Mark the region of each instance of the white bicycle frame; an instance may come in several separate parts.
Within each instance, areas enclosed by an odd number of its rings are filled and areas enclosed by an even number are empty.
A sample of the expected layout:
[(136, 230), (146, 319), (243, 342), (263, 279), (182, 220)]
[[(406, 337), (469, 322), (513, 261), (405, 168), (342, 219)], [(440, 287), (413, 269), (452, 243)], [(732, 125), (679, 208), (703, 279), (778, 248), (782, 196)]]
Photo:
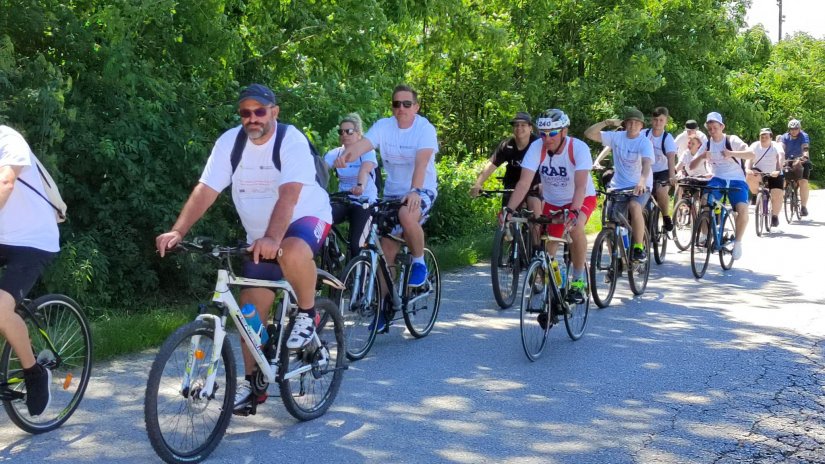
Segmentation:
[[(297, 309), (296, 297), (293, 288), (286, 280), (275, 281), (245, 278), (232, 275), (225, 269), (218, 269), (218, 276), (212, 301), (228, 309), (228, 314), (238, 329), (240, 335), (267, 382), (274, 383), (278, 380), (284, 381), (312, 370), (313, 366), (309, 363), (296, 370), (285, 373), (282, 379), (277, 379), (281, 347), (281, 343), (277, 343), (275, 356), (268, 363), (261, 347), (260, 336), (250, 327), (242, 313), (239, 306), (230, 290), (230, 286), (257, 287), (265, 287), (283, 291), (284, 296), (279, 313), (279, 329), (278, 340), (282, 340), (285, 331), (287, 314)], [(209, 361), (206, 383), (200, 393), (201, 398), (210, 397), (213, 392), (224, 340), (226, 336), (225, 328), (227, 315), (201, 314), (195, 319), (208, 322), (214, 326), (212, 357)], [(203, 354), (199, 348), (200, 336), (193, 336), (187, 361), (184, 377), (181, 384), (181, 391), (189, 390), (190, 386), (192, 368)], [(317, 269), (318, 277), (323, 283), (339, 290), (344, 288), (343, 284), (336, 278), (325, 271)], [(317, 346), (322, 345), (316, 331), (309, 342)]]

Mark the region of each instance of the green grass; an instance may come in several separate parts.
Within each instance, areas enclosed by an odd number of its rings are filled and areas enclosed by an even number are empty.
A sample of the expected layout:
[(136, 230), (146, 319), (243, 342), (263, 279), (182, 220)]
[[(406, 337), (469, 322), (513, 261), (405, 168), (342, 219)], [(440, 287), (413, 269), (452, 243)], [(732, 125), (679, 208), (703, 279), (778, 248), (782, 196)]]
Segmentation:
[(100, 361), (158, 346), (175, 330), (182, 325), (194, 319), (196, 304), (172, 306), (166, 309), (156, 309), (143, 313), (114, 316), (92, 322), (93, 343), (95, 360)]

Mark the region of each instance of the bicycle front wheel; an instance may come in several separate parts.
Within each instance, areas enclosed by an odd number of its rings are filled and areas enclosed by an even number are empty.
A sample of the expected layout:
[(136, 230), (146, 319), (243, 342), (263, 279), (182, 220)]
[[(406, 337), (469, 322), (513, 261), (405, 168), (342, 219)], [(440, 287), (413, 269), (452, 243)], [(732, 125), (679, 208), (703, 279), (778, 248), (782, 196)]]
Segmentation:
[(609, 305), (614, 293), (618, 276), (618, 261), (616, 258), (618, 250), (614, 250), (615, 238), (615, 229), (611, 228), (606, 228), (599, 232), (594, 242), (591, 254), (591, 260), (589, 272), (589, 284), (593, 299), (599, 308), (603, 308)]
[[(346, 357), (351, 360), (358, 360), (366, 356), (374, 342), (378, 326), (377, 321), (381, 307), (381, 293), (380, 280), (372, 268), (370, 259), (366, 256), (358, 256), (349, 263), (344, 273), (343, 283), (345, 288), (341, 293), (339, 302), (344, 324), (344, 335), (347, 342), (346, 349)], [(367, 296), (372, 287), (372, 297)]]
[(783, 200), (784, 205), (784, 213), (787, 223), (790, 224), (793, 222), (794, 213), (793, 212), (793, 207), (795, 200), (795, 192), (791, 185), (787, 185), (785, 189)]
[(345, 367), (344, 321), (334, 302), (325, 298), (318, 298), (315, 307), (322, 322), (316, 329), (320, 346), (314, 341), (299, 350), (290, 350), (286, 344), (294, 324), (294, 317), (289, 322), (285, 330), (285, 335), (280, 343), (280, 356), (279, 383), (281, 398), (288, 412), (298, 420), (305, 421), (317, 418), (324, 414), (333, 403), (340, 387)]
[[(518, 249), (519, 237), (515, 236), (514, 226), (507, 224), (505, 228), (498, 228), (495, 235), (491, 258), (491, 271), (493, 294), (497, 303), (502, 309), (511, 307), (514, 302), (519, 279), (520, 267), (518, 256), (523, 251)], [(509, 237), (504, 231), (510, 231)]]
[[(220, 355), (221, 362), (213, 365), (212, 360), (215, 347), (213, 325), (207, 321), (196, 320), (181, 327), (164, 342), (152, 365), (146, 387), (144, 410), (145, 423), (151, 445), (159, 456), (168, 463), (185, 463), (202, 461), (216, 448), (224, 435), (232, 415), (236, 384), (235, 361), (228, 338), (224, 338)], [(204, 391), (208, 375), (217, 368), (213, 392), (207, 396)]]
[(700, 214), (694, 227), (692, 244), (691, 245), (691, 269), (696, 279), (702, 278), (707, 269), (710, 255), (714, 245), (713, 230), (710, 213), (706, 211)]
[(526, 356), (532, 361), (536, 361), (541, 354), (546, 344), (548, 331), (552, 322), (549, 307), (548, 291), (550, 293), (548, 274), (543, 267), (543, 262), (539, 259), (534, 259), (529, 266), (522, 288), (520, 311), (520, 330), (522, 345)]
[(660, 210), (656, 209), (654, 215), (651, 219), (651, 226), (650, 233), (652, 244), (653, 252), (656, 263), (660, 265), (664, 262), (667, 249), (668, 238), (667, 231), (664, 230), (664, 220)]
[[(92, 342), (89, 324), (79, 305), (70, 298), (62, 295), (45, 295), (33, 301), (30, 306), (38, 323), (25, 316), (24, 320), (30, 336), (33, 350), (38, 362), (51, 370), (53, 380), (50, 385), (51, 401), (48, 408), (38, 416), (30, 416), (26, 405), (23, 399), (3, 401), (4, 407), (13, 423), (28, 433), (38, 434), (56, 429), (70, 418), (79, 405), (89, 382), (92, 364)], [(21, 362), (13, 351), (10, 344), (5, 343), (0, 360), (0, 375), (4, 381), (9, 382), (11, 391), (25, 392)]]
[(735, 226), (732, 213), (729, 210), (725, 215), (725, 219), (722, 232), (722, 241), (719, 250), (720, 263), (723, 270), (728, 270), (732, 268), (734, 259), (733, 258), (733, 245), (735, 238)]
[(407, 302), (403, 314), (406, 327), (415, 338), (421, 338), (427, 336), (434, 326), (440, 306), (441, 292), (441, 280), (437, 261), (431, 250), (424, 248), (424, 258), (428, 271), (426, 282), (420, 287), (414, 288), (406, 285), (409, 275), (405, 279), (405, 286), (407, 294)]
[[(586, 284), (586, 288), (583, 301), (571, 301), (569, 298), (567, 302), (567, 310), (564, 314), (565, 327), (569, 337), (573, 340), (577, 340), (581, 338), (585, 331), (587, 325), (588, 319), (590, 300), (590, 291), (589, 274), (585, 263), (584, 277)], [(570, 286), (572, 279), (568, 277), (565, 295), (570, 295)], [(568, 262), (566, 275), (572, 276), (573, 265)]]
[(631, 261), (628, 271), (628, 279), (630, 288), (633, 294), (638, 296), (644, 293), (649, 277), (651, 262), (650, 256), (651, 242), (651, 238), (647, 228), (643, 228), (643, 242), (644, 248), (648, 251), (648, 255), (644, 261)]
[(674, 242), (677, 248), (681, 251), (686, 251), (689, 247), (691, 242), (693, 221), (692, 207), (690, 203), (684, 199), (679, 200), (674, 208), (673, 216), (674, 228)]

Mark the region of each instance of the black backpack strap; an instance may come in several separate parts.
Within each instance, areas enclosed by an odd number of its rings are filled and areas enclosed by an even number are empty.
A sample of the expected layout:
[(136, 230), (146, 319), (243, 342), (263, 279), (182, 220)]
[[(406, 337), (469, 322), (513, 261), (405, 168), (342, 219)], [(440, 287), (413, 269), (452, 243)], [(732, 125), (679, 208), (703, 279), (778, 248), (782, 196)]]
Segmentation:
[(663, 155), (667, 155), (667, 153), (665, 147), (665, 142), (667, 135), (668, 137), (668, 132), (666, 131), (664, 131), (662, 136), (661, 143), (661, 148)]
[(278, 122), (277, 125), (275, 142), (274, 142), (272, 159), (275, 167), (278, 171), (281, 171), (281, 166), (280, 151), (283, 140), (287, 130), (289, 126), (288, 124)]
[(247, 141), (247, 136), (243, 127), (241, 127), (237, 135), (230, 157), (232, 172), (234, 174), (240, 162), (242, 156), (243, 150)]

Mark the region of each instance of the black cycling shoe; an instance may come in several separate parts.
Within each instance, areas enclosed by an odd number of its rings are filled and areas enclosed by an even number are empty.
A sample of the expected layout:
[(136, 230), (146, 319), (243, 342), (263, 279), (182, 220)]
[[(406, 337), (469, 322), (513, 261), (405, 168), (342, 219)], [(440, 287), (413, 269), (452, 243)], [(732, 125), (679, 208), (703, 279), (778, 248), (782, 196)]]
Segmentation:
[(663, 216), (663, 227), (666, 232), (671, 232), (674, 228), (673, 222), (671, 217), (669, 216)]
[(634, 248), (632, 252), (631, 260), (636, 261), (642, 262), (646, 260), (647, 256), (645, 250), (638, 248)]
[(772, 216), (771, 223), (771, 227), (778, 227), (779, 225), (779, 217), (777, 216)]
[(808, 211), (806, 207), (804, 206), (802, 206), (800, 210), (800, 216), (808, 216)]

